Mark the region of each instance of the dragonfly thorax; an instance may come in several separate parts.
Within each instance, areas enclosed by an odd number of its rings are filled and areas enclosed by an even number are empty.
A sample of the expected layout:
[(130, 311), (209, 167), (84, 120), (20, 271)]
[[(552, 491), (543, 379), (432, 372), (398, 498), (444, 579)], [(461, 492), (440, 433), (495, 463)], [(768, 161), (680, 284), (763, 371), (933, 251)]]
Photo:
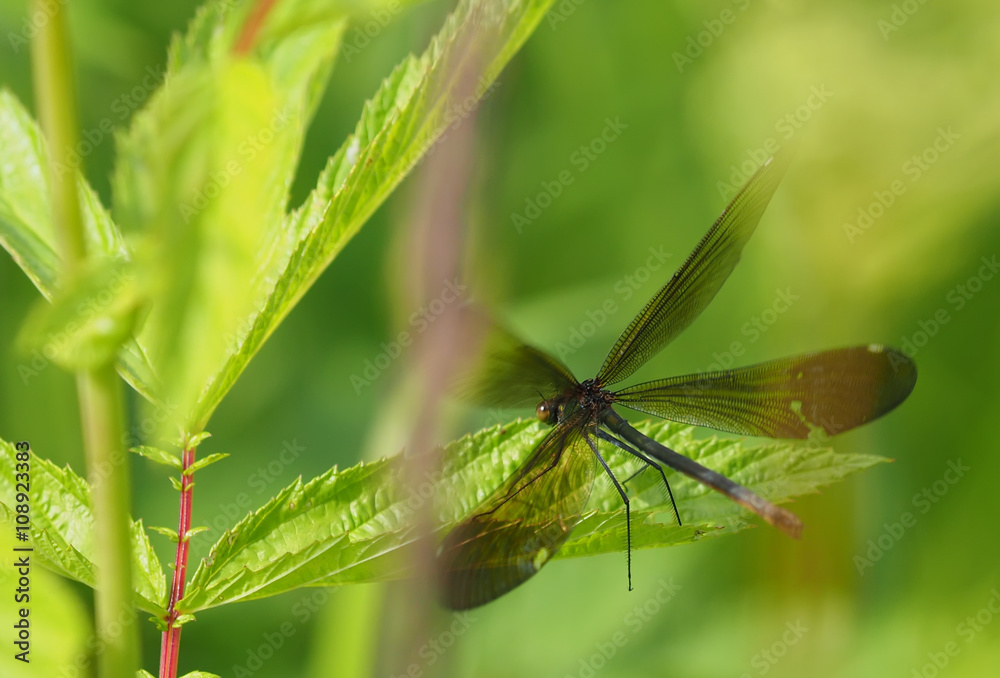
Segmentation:
[(576, 388), (569, 392), (551, 399), (541, 401), (536, 408), (536, 417), (541, 421), (550, 425), (558, 424), (571, 414), (581, 409), (595, 413), (603, 409), (614, 401), (614, 397), (612, 393), (603, 389), (597, 381), (590, 379), (579, 384)]
[(581, 407), (588, 410), (598, 411), (603, 409), (614, 401), (614, 396), (610, 391), (604, 390), (600, 383), (593, 379), (587, 379), (580, 384), (577, 394), (577, 399)]

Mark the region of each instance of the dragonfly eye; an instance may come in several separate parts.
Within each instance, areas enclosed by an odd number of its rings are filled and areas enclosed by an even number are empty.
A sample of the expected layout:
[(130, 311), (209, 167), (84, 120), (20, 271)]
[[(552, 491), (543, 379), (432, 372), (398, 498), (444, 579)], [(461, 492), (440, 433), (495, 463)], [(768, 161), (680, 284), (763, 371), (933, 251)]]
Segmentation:
[(554, 413), (553, 409), (549, 403), (543, 400), (536, 408), (536, 416), (542, 423), (550, 423)]

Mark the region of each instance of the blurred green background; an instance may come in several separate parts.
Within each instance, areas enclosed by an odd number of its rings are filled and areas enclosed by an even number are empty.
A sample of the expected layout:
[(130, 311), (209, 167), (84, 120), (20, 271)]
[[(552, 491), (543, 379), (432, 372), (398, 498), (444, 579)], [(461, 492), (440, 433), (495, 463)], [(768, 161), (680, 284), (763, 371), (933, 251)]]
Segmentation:
[[(734, 168), (774, 146), (798, 146), (794, 163), (731, 280), (699, 321), (641, 372), (644, 379), (706, 369), (739, 341), (747, 349), (738, 364), (855, 343), (914, 344), (920, 377), (914, 395), (892, 416), (835, 439), (837, 450), (880, 454), (896, 459), (793, 506), (808, 526), (800, 543), (764, 527), (720, 540), (634, 554), (635, 592), (626, 593), (623, 556), (556, 562), (526, 585), (487, 607), (431, 627), (419, 675), (492, 676), (907, 676), (986, 676), (1000, 673), (1000, 604), (998, 517), (996, 420), (1000, 407), (1000, 278), (982, 263), (1000, 256), (1000, 4), (986, 0), (815, 3), (792, 0), (654, 1), (560, 0), (480, 108), (474, 182), (469, 202), (470, 272), (479, 296), (490, 299), (531, 342), (555, 352), (609, 298), (617, 309), (566, 361), (579, 375), (593, 372), (622, 327), (689, 252), (727, 201)], [(399, 274), (417, 183), (411, 179), (378, 212), (271, 339), (215, 415), (205, 452), (229, 451), (234, 457), (199, 476), (193, 522), (214, 527), (193, 546), (195, 563), (215, 536), (294, 478), (396, 451), (384, 409), (399, 388), (403, 360), (358, 393), (351, 381), (409, 321)], [(367, 588), (301, 593), (205, 612), (183, 632), (181, 673), (198, 668), (231, 677), (287, 621), (293, 630), (253, 676), (401, 675), (408, 669), (392, 657), (393, 593)], [(71, 5), (82, 129), (93, 130), (106, 118), (124, 126), (149, 69), (161, 70), (169, 37), (186, 26), (195, 2), (139, 3), (107, 0)], [(52, 368), (25, 379), (12, 340), (37, 293), (6, 254), (0, 258), (0, 436), (31, 441), (36, 452), (83, 471), (73, 378)], [(365, 98), (406, 52), (423, 50), (451, 3), (434, 2), (406, 8), (360, 52), (342, 56), (309, 136), (292, 203), (300, 202), (355, 121)], [(87, 590), (39, 573), (37, 653), (67, 653), (87, 638)], [(25, 1), (0, 1), (0, 81), (33, 108), (28, 49), (9, 39), (24, 30)], [(177, 498), (160, 469), (134, 459), (135, 513), (154, 525), (176, 524)], [(114, 143), (105, 137), (85, 160), (86, 175), (108, 204)], [(665, 265), (628, 297), (626, 278), (647, 264), (650, 248), (670, 254)], [(537, 214), (527, 206), (566, 170), (573, 180)], [(610, 118), (620, 132), (586, 163), (577, 152), (601, 135)], [(144, 622), (144, 667), (155, 668), (160, 636)], [(785, 313), (763, 316), (780, 291), (797, 297)], [(164, 563), (173, 561), (169, 542), (154, 536)], [(295, 458), (280, 455), (286, 443), (304, 448)], [(916, 518), (911, 527), (895, 528), (906, 511)], [(941, 308), (949, 322), (932, 326)], [(948, 465), (969, 467), (959, 478)]]

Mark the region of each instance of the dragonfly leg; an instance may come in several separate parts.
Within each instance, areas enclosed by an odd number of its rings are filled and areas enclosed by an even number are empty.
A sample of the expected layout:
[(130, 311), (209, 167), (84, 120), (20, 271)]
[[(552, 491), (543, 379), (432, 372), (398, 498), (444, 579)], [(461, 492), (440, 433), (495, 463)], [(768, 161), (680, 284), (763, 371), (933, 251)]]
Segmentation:
[(643, 453), (598, 428), (595, 434), (600, 438), (622, 449), (643, 461), (646, 465), (638, 471), (630, 476), (623, 484), (626, 484), (649, 467), (655, 468), (660, 474), (669, 496), (674, 511), (678, 526), (682, 526), (682, 522), (668, 481), (662, 467)]
[(631, 481), (647, 470), (651, 466), (644, 464), (640, 469), (635, 472), (622, 482), (623, 486), (627, 486)]
[(656, 464), (652, 463), (646, 458), (635, 450), (626, 444), (610, 436), (600, 429), (596, 429), (598, 437), (637, 457), (645, 463), (639, 470), (632, 474), (625, 480), (621, 484), (626, 487), (632, 480), (651, 467), (655, 467), (662, 472)]
[(628, 583), (628, 590), (632, 592), (631, 565), (631, 534), (630, 503), (629, 499), (624, 489), (609, 467), (607, 463), (599, 451), (596, 444), (589, 435), (586, 439), (595, 455), (601, 464), (617, 490), (625, 505), (626, 513), (627, 557)]

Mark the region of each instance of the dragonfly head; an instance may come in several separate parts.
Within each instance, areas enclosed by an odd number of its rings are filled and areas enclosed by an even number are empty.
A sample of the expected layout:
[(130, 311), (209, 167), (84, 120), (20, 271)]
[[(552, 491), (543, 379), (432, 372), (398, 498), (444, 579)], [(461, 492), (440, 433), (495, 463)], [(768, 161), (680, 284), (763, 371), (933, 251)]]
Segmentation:
[(536, 408), (536, 417), (542, 422), (553, 426), (560, 423), (576, 410), (575, 400), (567, 395), (563, 395), (550, 399), (541, 401)]
[(555, 401), (543, 401), (536, 406), (536, 416), (541, 422), (553, 425), (558, 422), (560, 408)]

